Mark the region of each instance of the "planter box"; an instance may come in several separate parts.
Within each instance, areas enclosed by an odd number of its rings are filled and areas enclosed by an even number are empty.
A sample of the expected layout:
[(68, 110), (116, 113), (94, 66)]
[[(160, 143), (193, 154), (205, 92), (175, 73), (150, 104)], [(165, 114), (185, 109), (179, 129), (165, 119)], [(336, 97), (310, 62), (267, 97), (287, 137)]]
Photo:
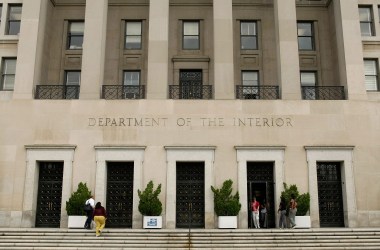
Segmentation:
[(218, 216), (218, 228), (222, 229), (223, 228), (229, 228), (236, 229), (237, 227), (237, 216)]
[(311, 228), (311, 220), (310, 216), (295, 216), (295, 220), (296, 226), (295, 228)]
[(84, 225), (86, 221), (87, 217), (85, 216), (68, 216), (68, 228), (84, 228)]
[(158, 229), (162, 228), (162, 216), (143, 216), (143, 228), (146, 229), (148, 228), (153, 229)]

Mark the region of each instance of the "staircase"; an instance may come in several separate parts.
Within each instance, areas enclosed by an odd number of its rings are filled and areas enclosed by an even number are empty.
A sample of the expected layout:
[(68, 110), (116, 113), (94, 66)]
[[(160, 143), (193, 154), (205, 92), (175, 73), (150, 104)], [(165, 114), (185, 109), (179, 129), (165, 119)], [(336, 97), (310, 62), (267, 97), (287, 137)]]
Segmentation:
[(48, 249), (52, 250), (67, 249), (73, 250), (78, 249), (108, 249), (112, 250), (121, 249), (215, 249), (279, 249), (284, 250), (307, 249), (331, 249), (335, 250), (342, 249), (380, 249), (380, 228), (354, 228), (310, 229), (287, 229), (283, 230), (277, 229), (228, 230), (222, 229), (192, 229), (189, 238), (189, 230), (170, 230), (166, 229), (156, 230), (128, 229), (104, 229), (100, 237), (96, 237), (93, 230), (76, 229), (16, 228), (0, 228), (0, 249)]

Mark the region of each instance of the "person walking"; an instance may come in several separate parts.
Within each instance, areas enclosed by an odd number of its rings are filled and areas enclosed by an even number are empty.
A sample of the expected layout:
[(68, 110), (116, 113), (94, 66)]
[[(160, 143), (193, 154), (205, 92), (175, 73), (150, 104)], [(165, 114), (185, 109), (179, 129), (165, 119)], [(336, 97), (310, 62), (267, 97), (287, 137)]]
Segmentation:
[(104, 229), (106, 220), (107, 217), (105, 208), (102, 205), (101, 207), (101, 202), (97, 202), (95, 206), (94, 213), (93, 211), (94, 220), (96, 224), (96, 237), (98, 237), (101, 235), (101, 231)]
[(284, 198), (282, 196), (281, 199), (278, 211), (280, 213), (279, 220), (279, 225), (280, 229), (286, 228), (287, 227), (286, 224), (287, 226), (286, 219), (286, 202)]
[(297, 203), (295, 199), (295, 195), (293, 194), (292, 193), (291, 198), (289, 206), (289, 217), (290, 227), (293, 228), (296, 226), (295, 220), (295, 216), (297, 212)]
[(253, 202), (252, 200), (251, 207), (252, 213), (253, 223), (255, 227), (256, 228), (260, 228), (259, 216), (259, 212), (260, 204), (256, 199), (256, 197), (253, 197)]
[(91, 226), (93, 218), (93, 212), (95, 205), (95, 201), (93, 196), (92, 195), (86, 200), (85, 205), (85, 210), (87, 218), (84, 227), (86, 229), (91, 229)]

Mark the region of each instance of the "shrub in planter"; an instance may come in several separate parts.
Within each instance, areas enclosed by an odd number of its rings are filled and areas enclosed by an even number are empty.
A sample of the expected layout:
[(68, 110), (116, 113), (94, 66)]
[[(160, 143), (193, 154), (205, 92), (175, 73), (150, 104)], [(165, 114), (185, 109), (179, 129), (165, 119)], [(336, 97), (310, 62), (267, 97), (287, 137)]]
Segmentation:
[(284, 198), (287, 205), (290, 203), (291, 197), (293, 194), (295, 198), (297, 203), (297, 216), (305, 216), (309, 210), (310, 206), (310, 195), (309, 193), (305, 193), (300, 195), (297, 186), (293, 184), (293, 185), (288, 186), (285, 182), (284, 185), (284, 191), (281, 192), (281, 197)]
[(230, 179), (225, 181), (220, 189), (217, 189), (212, 186), (211, 185), (211, 189), (214, 194), (214, 209), (215, 213), (219, 216), (237, 216), (241, 208), (241, 203), (239, 202), (240, 196), (239, 198), (239, 193), (232, 194), (232, 187), (233, 181)]
[(159, 184), (155, 191), (153, 181), (151, 181), (147, 184), (146, 189), (142, 191), (138, 190), (138, 195), (140, 199), (138, 207), (139, 212), (144, 216), (160, 216), (162, 212), (162, 204), (158, 197), (161, 191), (161, 184)]
[(72, 193), (70, 198), (69, 199), (66, 203), (66, 210), (68, 215), (86, 215), (85, 211), (83, 209), (84, 205), (86, 201), (91, 195), (91, 191), (90, 191), (85, 183), (80, 182), (76, 191)]

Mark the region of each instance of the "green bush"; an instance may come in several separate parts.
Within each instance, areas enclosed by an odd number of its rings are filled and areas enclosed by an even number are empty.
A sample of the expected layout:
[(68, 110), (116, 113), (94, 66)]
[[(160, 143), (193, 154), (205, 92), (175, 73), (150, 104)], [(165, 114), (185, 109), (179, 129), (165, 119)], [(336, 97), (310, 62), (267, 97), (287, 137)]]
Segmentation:
[(288, 207), (291, 199), (292, 194), (295, 198), (297, 203), (297, 216), (304, 216), (309, 211), (310, 205), (310, 197), (309, 193), (305, 193), (300, 195), (297, 186), (293, 184), (289, 186), (285, 183), (283, 183), (284, 187), (284, 191), (281, 192), (281, 198), (284, 198), (287, 205)]
[(68, 215), (84, 215), (86, 214), (83, 208), (87, 199), (91, 196), (91, 191), (90, 191), (85, 183), (80, 182), (78, 185), (77, 191), (76, 191), (72, 193), (70, 198), (69, 199), (66, 203), (66, 210)]
[(158, 197), (161, 191), (161, 185), (160, 183), (155, 191), (153, 181), (150, 181), (142, 192), (138, 189), (138, 195), (140, 199), (138, 207), (140, 213), (144, 216), (160, 216), (162, 212), (162, 204)]
[(241, 204), (239, 201), (240, 197), (238, 192), (235, 193), (235, 195), (232, 195), (232, 187), (233, 181), (231, 179), (224, 181), (224, 182), (221, 189), (217, 189), (212, 186), (211, 185), (211, 189), (214, 194), (214, 209), (215, 213), (219, 216), (237, 216), (241, 208)]

